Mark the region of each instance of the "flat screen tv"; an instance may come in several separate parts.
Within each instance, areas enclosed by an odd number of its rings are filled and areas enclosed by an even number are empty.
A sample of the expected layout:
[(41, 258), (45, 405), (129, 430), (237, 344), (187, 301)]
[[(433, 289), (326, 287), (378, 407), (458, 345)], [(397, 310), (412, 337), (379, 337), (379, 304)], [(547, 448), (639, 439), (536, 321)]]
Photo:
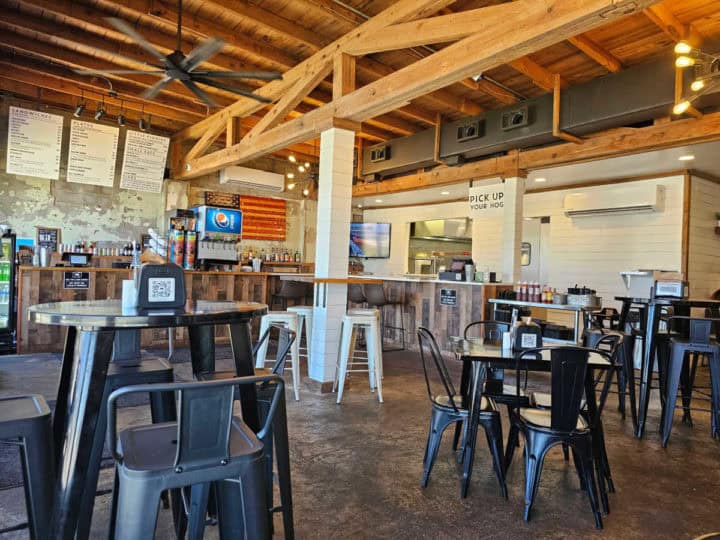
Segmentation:
[(350, 230), (349, 254), (352, 257), (371, 258), (390, 258), (390, 233), (391, 227), (389, 223), (364, 223), (352, 222)]

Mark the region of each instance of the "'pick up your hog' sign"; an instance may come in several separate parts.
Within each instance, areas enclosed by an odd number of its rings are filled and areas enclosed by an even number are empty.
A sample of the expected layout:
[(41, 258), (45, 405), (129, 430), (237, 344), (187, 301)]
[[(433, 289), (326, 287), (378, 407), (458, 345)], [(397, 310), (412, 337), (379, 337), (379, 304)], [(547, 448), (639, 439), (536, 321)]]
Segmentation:
[(504, 205), (505, 187), (504, 183), (485, 186), (473, 187), (469, 189), (468, 203), (469, 201), (469, 215), (477, 217), (488, 217), (502, 214), (504, 209)]

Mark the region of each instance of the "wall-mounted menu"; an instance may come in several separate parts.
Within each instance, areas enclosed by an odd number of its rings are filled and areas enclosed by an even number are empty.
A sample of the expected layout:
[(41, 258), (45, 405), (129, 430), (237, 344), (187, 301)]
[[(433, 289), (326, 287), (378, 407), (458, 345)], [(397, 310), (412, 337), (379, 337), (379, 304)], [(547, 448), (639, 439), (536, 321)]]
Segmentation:
[(6, 171), (10, 174), (24, 175), (55, 180), (59, 179), (63, 121), (63, 116), (11, 106), (9, 110), (9, 116)]
[(95, 123), (72, 120), (71, 125), (67, 177), (68, 182), (88, 184), (110, 187), (114, 185), (114, 179), (119, 133), (119, 128)]
[(125, 148), (122, 168), (120, 188), (125, 189), (152, 192), (161, 192), (169, 144), (169, 138), (136, 131), (128, 130), (126, 134)]

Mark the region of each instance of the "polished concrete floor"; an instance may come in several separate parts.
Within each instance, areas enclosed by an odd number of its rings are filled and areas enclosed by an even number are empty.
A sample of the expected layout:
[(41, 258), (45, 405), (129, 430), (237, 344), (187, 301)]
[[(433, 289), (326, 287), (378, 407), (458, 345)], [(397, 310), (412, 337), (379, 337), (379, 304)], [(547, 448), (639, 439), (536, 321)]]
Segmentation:
[[(680, 423), (678, 414), (668, 449), (661, 449), (657, 429), (659, 414), (656, 402), (650, 410), (650, 427), (643, 441), (633, 437), (630, 419), (623, 421), (614, 409), (615, 397), (611, 396), (604, 417), (608, 452), (617, 492), (610, 496), (611, 514), (604, 517), (605, 530), (595, 531), (586, 495), (580, 491), (573, 465), (564, 462), (560, 450), (552, 451), (547, 458), (531, 522), (522, 521), (524, 475), (521, 454), (517, 452), (508, 477), (509, 501), (501, 498), (484, 437), (480, 436), (472, 484), (467, 499), (460, 499), (456, 463), (447, 434), (427, 489), (419, 487), (429, 416), (429, 407), (420, 364), (415, 353), (385, 353), (384, 405), (369, 392), (364, 374), (353, 374), (341, 405), (336, 405), (334, 395), (321, 395), (304, 388), (299, 402), (288, 401), (296, 533), (298, 538), (564, 538), (596, 537), (624, 539), (643, 538), (689, 539), (720, 529), (720, 443), (709, 438), (709, 414), (694, 413), (694, 429)], [(53, 399), (59, 363), (55, 357), (43, 356), (32, 359), (0, 357), (0, 395), (37, 391)], [(0, 529), (24, 521), (22, 488), (0, 490)], [(97, 497), (92, 538), (105, 538), (109, 503), (108, 496)], [(121, 408), (119, 422), (124, 425), (148, 420), (147, 406)], [(172, 538), (169, 512), (161, 509), (156, 538)], [(189, 363), (175, 364), (177, 379), (189, 378)], [(0, 538), (28, 538), (27, 531), (7, 534)], [(109, 485), (110, 470), (102, 472), (101, 487)], [(208, 527), (206, 537), (217, 538), (215, 527)]]

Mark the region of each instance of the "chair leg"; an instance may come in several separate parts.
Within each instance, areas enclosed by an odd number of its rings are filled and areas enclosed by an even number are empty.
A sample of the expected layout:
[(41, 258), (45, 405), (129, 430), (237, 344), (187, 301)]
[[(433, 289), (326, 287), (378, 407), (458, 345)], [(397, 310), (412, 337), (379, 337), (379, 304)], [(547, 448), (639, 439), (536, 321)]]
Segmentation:
[(144, 481), (135, 481), (131, 478), (122, 476), (121, 471), (120, 486), (118, 497), (116, 528), (115, 540), (153, 540), (156, 525), (160, 490), (153, 483)]
[(424, 470), (421, 485), (423, 488), (427, 486), (432, 469), (438, 452), (442, 437), (444, 431), (452, 421), (447, 414), (443, 411), (434, 408), (432, 409), (430, 426), (426, 448), (424, 459)]
[[(382, 347), (378, 338), (378, 327), (376, 323), (375, 325), (370, 327), (370, 338), (371, 344), (367, 346), (368, 352), (368, 359), (369, 363), (368, 368), (369, 374), (372, 381), (373, 377), (376, 385), (378, 401), (382, 404), (384, 401), (382, 391)], [(370, 351), (372, 347), (372, 364), (370, 366)]]
[(505, 454), (505, 470), (506, 476), (512, 461), (516, 447), (519, 445), (519, 430), (517, 426), (513, 423), (511, 418), (511, 423)]
[(505, 473), (505, 465), (503, 451), (503, 444), (502, 427), (499, 414), (493, 415), (491, 421), (483, 424), (486, 434), (487, 441), (493, 458), (493, 466), (501, 488), (502, 495), (507, 501), (508, 497)]
[(210, 492), (211, 483), (207, 482), (194, 485), (190, 488), (190, 504), (188, 536), (188, 540), (202, 540), (204, 533), (207, 509)]
[(290, 324), (290, 330), (293, 330), (297, 336), (291, 347), (292, 366), (291, 364), (292, 372), (292, 380), (295, 400), (299, 402), (299, 388), (301, 364), (300, 357), (300, 334), (298, 326), (294, 324)]
[(626, 418), (626, 398), (625, 400), (627, 384), (624, 367), (620, 366), (622, 367), (617, 368), (617, 372), (618, 402), (618, 410), (620, 413), (623, 420)]
[(671, 353), (671, 357), (668, 363), (665, 386), (665, 402), (663, 408), (661, 430), (661, 443), (663, 447), (666, 447), (669, 439), (672, 427), (676, 398), (683, 364), (684, 350), (679, 347), (673, 347)]
[[(111, 505), (109, 518), (108, 535), (108, 540), (114, 540), (116, 536), (117, 512), (119, 488), (119, 477), (117, 467), (114, 467), (113, 476), (113, 487), (111, 497)], [(178, 523), (174, 515), (174, 523)]]
[(584, 473), (582, 466), (582, 459), (581, 457), (575, 448), (571, 448), (572, 452), (574, 465), (577, 472), (581, 490), (586, 490), (586, 483)]
[(720, 352), (716, 348), (715, 352), (708, 355), (710, 370), (711, 398), (711, 433), (713, 438), (720, 438)]
[(524, 520), (529, 522), (532, 506), (536, 497), (543, 466), (545, 454), (547, 453), (549, 439), (534, 432), (528, 432), (526, 435), (525, 460), (525, 495)]
[(351, 354), (352, 348), (351, 342), (353, 331), (352, 325), (348, 324), (344, 324), (342, 329), (341, 338), (340, 352), (338, 364), (337, 382), (336, 384), (338, 397), (337, 398), (336, 403), (341, 403), (347, 372), (347, 366), (349, 355)]
[(592, 443), (587, 438), (578, 440), (574, 443), (578, 449), (581, 459), (582, 468), (584, 473), (586, 488), (588, 495), (590, 504), (595, 520), (595, 527), (602, 530), (602, 518), (598, 507), (597, 492), (593, 463)]
[[(265, 364), (267, 354), (268, 344), (269, 340), (265, 340), (258, 349), (255, 365), (256, 368), (263, 368)], [(260, 324), (259, 336), (262, 336), (269, 327), (269, 320), (267, 316), (262, 316)]]
[(692, 427), (691, 406), (692, 391), (691, 374), (691, 364), (696, 366), (698, 361), (698, 356), (696, 353), (691, 355), (687, 355), (683, 361), (680, 382), (681, 398), (683, 410), (682, 422)]
[(562, 448), (564, 460), (567, 461), (565, 462), (569, 461), (569, 448), (567, 444), (568, 443), (562, 443)]
[(49, 416), (35, 431), (31, 440), (26, 438), (20, 448), (23, 475), (25, 487), (26, 506), (31, 538), (43, 539), (48, 537), (49, 531), (49, 523), (47, 517), (52, 513), (53, 491), (47, 487), (55, 479), (54, 454), (52, 440), (52, 429)]

